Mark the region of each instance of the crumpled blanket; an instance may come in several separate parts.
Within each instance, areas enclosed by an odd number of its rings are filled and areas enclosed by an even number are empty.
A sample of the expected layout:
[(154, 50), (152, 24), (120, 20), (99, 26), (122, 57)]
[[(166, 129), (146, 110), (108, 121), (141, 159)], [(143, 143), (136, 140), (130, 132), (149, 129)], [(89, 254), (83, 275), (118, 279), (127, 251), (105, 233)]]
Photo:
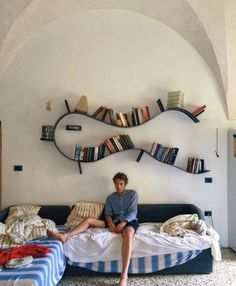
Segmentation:
[(162, 233), (167, 233), (168, 235), (175, 236), (179, 236), (183, 237), (189, 234), (195, 234), (206, 235), (206, 226), (204, 221), (199, 219), (197, 214), (185, 214), (183, 215), (178, 215), (174, 217), (171, 218), (165, 222), (163, 224), (160, 229), (161, 234)]
[(160, 233), (167, 233), (168, 235), (175, 236), (185, 237), (185, 236), (194, 234), (197, 235), (207, 235), (210, 237), (211, 241), (211, 252), (216, 261), (220, 261), (221, 259), (221, 252), (220, 248), (219, 241), (220, 238), (218, 233), (214, 230), (212, 226), (208, 225), (204, 220), (198, 219), (198, 215), (196, 214), (187, 214), (183, 215), (179, 215), (172, 218), (166, 221), (160, 228)]
[(16, 217), (12, 217), (5, 225), (5, 230), (2, 226), (2, 229), (4, 229), (5, 233), (3, 233), (3, 239), (8, 238), (9, 238), (11, 242), (17, 245), (19, 244), (23, 244), (28, 241), (38, 238), (41, 238), (47, 236), (46, 231), (47, 233), (47, 229), (49, 229), (53, 231), (57, 231), (55, 223), (51, 220), (47, 219), (43, 219), (39, 216), (35, 214), (23, 214), (25, 215), (20, 215)]

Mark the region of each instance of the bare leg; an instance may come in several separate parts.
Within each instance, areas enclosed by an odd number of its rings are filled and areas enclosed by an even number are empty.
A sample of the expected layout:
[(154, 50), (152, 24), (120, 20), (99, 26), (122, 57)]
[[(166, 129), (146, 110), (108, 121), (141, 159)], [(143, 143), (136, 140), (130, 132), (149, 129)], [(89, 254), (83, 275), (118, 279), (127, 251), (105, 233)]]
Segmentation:
[(132, 249), (132, 242), (134, 233), (134, 229), (131, 227), (127, 227), (123, 230), (122, 235), (123, 240), (122, 245), (122, 272), (120, 277), (119, 286), (127, 286), (128, 274), (128, 269), (130, 261)]
[(104, 221), (98, 219), (88, 218), (87, 218), (74, 228), (70, 230), (66, 233), (62, 233), (54, 232), (49, 230), (47, 231), (47, 235), (61, 241), (63, 243), (69, 238), (74, 235), (77, 234), (81, 233), (88, 229), (88, 228), (93, 227), (104, 228), (105, 226), (105, 225)]

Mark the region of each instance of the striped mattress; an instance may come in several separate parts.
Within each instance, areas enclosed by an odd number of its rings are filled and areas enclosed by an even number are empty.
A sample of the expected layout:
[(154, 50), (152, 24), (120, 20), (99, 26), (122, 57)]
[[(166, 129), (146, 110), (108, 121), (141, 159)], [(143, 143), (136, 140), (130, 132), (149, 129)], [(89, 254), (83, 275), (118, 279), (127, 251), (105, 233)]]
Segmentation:
[(57, 285), (61, 278), (64, 272), (66, 263), (62, 243), (56, 240), (50, 239), (40, 239), (28, 242), (27, 244), (35, 244), (42, 245), (51, 249), (52, 251), (42, 258), (35, 258), (32, 263), (28, 266), (24, 268), (7, 269), (3, 269), (0, 272), (0, 286), (53, 286)]
[[(202, 252), (202, 250), (192, 250), (190, 251), (180, 252), (176, 253), (151, 256), (152, 257), (146, 257), (132, 258), (130, 263), (129, 270), (129, 274), (140, 274), (156, 272), (165, 268), (170, 267), (176, 266), (184, 263), (194, 258)], [(122, 264), (120, 260), (105, 261), (100, 261), (87, 263), (81, 262), (75, 262), (71, 261), (67, 256), (66, 258), (69, 265), (74, 266), (86, 268), (93, 271), (107, 273), (105, 272), (114, 273), (121, 273)]]

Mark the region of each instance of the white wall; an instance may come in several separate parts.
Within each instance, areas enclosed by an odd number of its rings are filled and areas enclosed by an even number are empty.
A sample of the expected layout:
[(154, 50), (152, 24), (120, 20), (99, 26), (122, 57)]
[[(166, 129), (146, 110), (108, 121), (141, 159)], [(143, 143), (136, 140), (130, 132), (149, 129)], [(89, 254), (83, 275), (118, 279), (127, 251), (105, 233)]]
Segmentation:
[[(222, 95), (210, 70), (198, 53), (181, 37), (166, 26), (148, 17), (131, 12), (119, 10), (95, 10), (81, 12), (55, 21), (39, 30), (21, 46), (13, 61), (0, 79), (1, 98), (0, 117), (3, 127), (3, 207), (13, 204), (30, 202), (46, 204), (73, 204), (76, 200), (98, 201), (103, 202), (108, 194), (113, 190), (112, 177), (117, 171), (125, 171), (130, 179), (129, 187), (137, 190), (140, 203), (194, 203), (204, 210), (212, 210), (215, 227), (221, 235), (221, 245), (227, 245), (227, 134), (228, 124), (222, 102)], [(153, 141), (180, 148), (176, 164), (185, 168), (188, 156), (197, 156), (205, 159), (206, 167), (212, 172), (199, 175), (192, 175), (156, 161), (145, 154), (140, 163), (136, 163), (137, 151), (128, 151), (114, 155), (95, 163), (82, 164), (83, 175), (79, 174), (76, 163), (61, 156), (52, 142), (40, 141), (41, 126), (45, 124), (54, 124), (58, 117), (66, 111), (64, 99), (73, 107), (83, 93), (88, 96), (89, 113), (93, 113), (102, 104), (117, 111), (128, 112), (133, 107), (148, 105), (154, 116), (158, 111), (156, 100), (160, 97), (165, 105), (168, 91), (181, 90), (185, 93), (185, 108), (191, 111), (201, 105), (206, 104), (208, 109), (198, 118), (202, 121), (196, 125), (182, 113), (168, 112), (162, 114), (143, 126), (122, 130), (130, 135), (137, 146), (149, 147)], [(92, 146), (101, 142), (104, 138), (120, 132), (119, 128), (111, 127), (88, 119), (85, 126), (90, 130), (90, 137), (80, 139)], [(215, 155), (216, 142), (215, 138), (216, 128), (219, 128), (219, 159)], [(24, 172), (13, 172), (13, 164), (23, 164)], [(52, 111), (47, 111), (44, 106), (48, 100), (52, 101)], [(204, 183), (204, 177), (213, 177), (213, 184)]]

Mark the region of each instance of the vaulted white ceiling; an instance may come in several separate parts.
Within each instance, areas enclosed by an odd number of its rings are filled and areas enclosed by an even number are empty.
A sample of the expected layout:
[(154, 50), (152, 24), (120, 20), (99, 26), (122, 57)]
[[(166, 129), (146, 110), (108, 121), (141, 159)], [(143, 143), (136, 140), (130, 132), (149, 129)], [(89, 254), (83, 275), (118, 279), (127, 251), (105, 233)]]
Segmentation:
[(144, 14), (160, 21), (172, 28), (187, 40), (200, 54), (210, 67), (222, 91), (223, 103), (229, 119), (236, 119), (236, 96), (233, 95), (236, 90), (236, 84), (234, 77), (236, 70), (236, 20), (234, 16), (236, 11), (236, 1), (234, 0), (171, 0), (67, 0), (49, 0), (45, 1), (39, 0), (0, 0), (0, 73), (4, 71), (14, 57), (14, 55), (22, 42), (38, 29), (42, 26), (61, 17), (84, 10), (91, 9), (122, 9)]

